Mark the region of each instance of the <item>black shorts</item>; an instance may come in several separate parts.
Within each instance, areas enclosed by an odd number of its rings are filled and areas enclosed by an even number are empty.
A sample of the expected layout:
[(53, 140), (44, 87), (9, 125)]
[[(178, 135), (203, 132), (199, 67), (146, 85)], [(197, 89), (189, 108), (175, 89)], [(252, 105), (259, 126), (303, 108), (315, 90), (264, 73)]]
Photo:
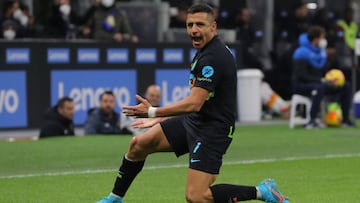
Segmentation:
[(173, 150), (178, 157), (187, 153), (189, 153), (189, 168), (212, 174), (219, 174), (219, 171), (222, 164), (222, 158), (229, 146), (232, 140), (232, 136), (234, 129), (233, 127), (224, 125), (218, 126), (205, 123), (198, 123), (193, 125), (189, 125), (184, 116), (180, 116), (161, 122), (161, 126)]

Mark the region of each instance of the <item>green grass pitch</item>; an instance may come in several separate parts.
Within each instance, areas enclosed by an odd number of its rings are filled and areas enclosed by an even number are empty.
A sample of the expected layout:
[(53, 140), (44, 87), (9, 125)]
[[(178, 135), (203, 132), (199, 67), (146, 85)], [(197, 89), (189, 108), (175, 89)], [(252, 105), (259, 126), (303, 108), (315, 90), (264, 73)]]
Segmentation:
[[(360, 180), (360, 129), (352, 129), (331, 128), (318, 130), (288, 129), (287, 125), (260, 125), (238, 126), (232, 144), (224, 158), (224, 164), (216, 183), (230, 183), (248, 185), (257, 185), (262, 179), (270, 177), (276, 180), (281, 191), (290, 198), (291, 203), (326, 203), (330, 202), (343, 203), (359, 202)], [(52, 138), (36, 141), (0, 142), (0, 203), (62, 203), (66, 202), (79, 203), (94, 202), (106, 195), (111, 191), (114, 179), (122, 157), (132, 136), (86, 136), (84, 137)], [(181, 203), (185, 202), (184, 196), (187, 167), (187, 155), (178, 159), (171, 153), (157, 153), (149, 156), (144, 169), (135, 180), (125, 199), (125, 203)]]

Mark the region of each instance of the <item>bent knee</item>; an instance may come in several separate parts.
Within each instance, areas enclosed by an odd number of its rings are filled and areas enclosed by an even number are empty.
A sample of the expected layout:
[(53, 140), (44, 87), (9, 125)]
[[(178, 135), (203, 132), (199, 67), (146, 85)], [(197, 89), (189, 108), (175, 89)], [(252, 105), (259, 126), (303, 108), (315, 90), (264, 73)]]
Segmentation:
[(138, 138), (136, 136), (132, 137), (132, 138), (130, 142), (130, 147), (131, 147), (137, 144), (137, 142)]
[(187, 202), (190, 203), (199, 203), (208, 202), (210, 199), (209, 195), (205, 192), (204, 193), (192, 191), (187, 191), (185, 197)]
[(127, 157), (132, 160), (136, 160), (144, 158), (144, 149), (141, 145), (137, 136), (136, 136), (132, 138), (130, 142), (130, 146), (127, 155)]

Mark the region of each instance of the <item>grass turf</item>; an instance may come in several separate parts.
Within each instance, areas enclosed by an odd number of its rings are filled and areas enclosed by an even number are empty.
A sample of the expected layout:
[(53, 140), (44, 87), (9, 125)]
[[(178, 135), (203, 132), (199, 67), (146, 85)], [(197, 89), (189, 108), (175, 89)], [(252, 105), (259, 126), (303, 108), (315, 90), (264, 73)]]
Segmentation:
[[(229, 183), (251, 185), (255, 185), (264, 178), (269, 177), (274, 178), (278, 183), (280, 190), (289, 197), (292, 203), (315, 202), (357, 202), (359, 197), (360, 163), (360, 133), (358, 129), (351, 129), (331, 128), (318, 130), (290, 129), (285, 125), (270, 125), (266, 126), (238, 126), (233, 142), (224, 158), (224, 165), (221, 170), (217, 183)], [(89, 136), (83, 137), (52, 138), (29, 142), (0, 142), (0, 203), (32, 202), (36, 203), (49, 202), (94, 202), (110, 192), (122, 156), (127, 149), (131, 136)], [(134, 182), (126, 197), (126, 202), (130, 203), (151, 202), (149, 203), (185, 202), (184, 197), (185, 184), (187, 169), (187, 156), (177, 159), (172, 153), (159, 153), (149, 156), (144, 169)]]

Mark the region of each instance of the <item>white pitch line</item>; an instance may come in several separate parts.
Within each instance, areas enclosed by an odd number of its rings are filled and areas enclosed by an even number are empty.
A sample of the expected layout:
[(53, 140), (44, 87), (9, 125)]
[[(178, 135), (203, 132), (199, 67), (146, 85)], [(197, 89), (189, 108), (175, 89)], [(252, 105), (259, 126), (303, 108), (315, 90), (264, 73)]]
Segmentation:
[[(356, 157), (360, 157), (360, 153), (356, 153), (354, 154), (331, 154), (319, 156), (311, 156), (295, 157), (291, 157), (267, 159), (244, 160), (240, 161), (234, 161), (224, 162), (223, 166), (224, 165), (248, 164), (265, 163), (270, 163), (284, 161), (308, 160), (319, 159), (324, 159), (343, 158)], [(117, 171), (113, 169), (100, 169), (98, 170), (90, 170), (76, 171), (58, 172), (46, 173), (24, 174), (12, 175), (4, 176), (0, 176), (0, 179), (16, 179), (32, 177), (53, 176), (75, 175), (82, 174), (86, 174), (107, 173), (112, 172), (116, 173)], [(151, 170), (171, 168), (176, 168), (187, 167), (187, 164), (176, 164), (172, 165), (168, 165), (156, 166), (144, 167), (144, 170)]]

